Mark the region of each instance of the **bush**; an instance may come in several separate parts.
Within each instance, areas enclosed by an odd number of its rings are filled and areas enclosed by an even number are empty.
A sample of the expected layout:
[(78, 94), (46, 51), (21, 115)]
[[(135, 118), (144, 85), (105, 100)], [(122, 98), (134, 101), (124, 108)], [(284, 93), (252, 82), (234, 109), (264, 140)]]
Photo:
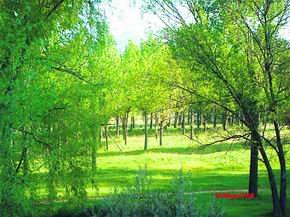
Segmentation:
[[(94, 208), (90, 209), (90, 216), (99, 217), (196, 217), (202, 215), (196, 207), (195, 204), (195, 199), (192, 194), (186, 194), (185, 189), (188, 184), (181, 171), (179, 173), (174, 179), (172, 183), (172, 192), (150, 191), (149, 187), (151, 180), (147, 173), (147, 169), (143, 170), (140, 170), (135, 183), (132, 187), (128, 188), (121, 192), (117, 190), (109, 197), (104, 198)], [(215, 199), (211, 204), (208, 211), (205, 215), (207, 217), (222, 217), (224, 214), (223, 210)]]

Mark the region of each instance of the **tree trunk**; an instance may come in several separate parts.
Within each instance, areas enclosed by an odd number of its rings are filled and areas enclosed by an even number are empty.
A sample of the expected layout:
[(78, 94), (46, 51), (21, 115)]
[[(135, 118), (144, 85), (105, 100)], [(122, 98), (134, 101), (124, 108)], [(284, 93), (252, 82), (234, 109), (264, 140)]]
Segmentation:
[(213, 119), (213, 128), (216, 128), (217, 121), (217, 117), (216, 110), (214, 110)]
[(120, 120), (119, 116), (116, 116), (116, 136), (119, 137), (120, 135), (120, 131), (119, 120)]
[(199, 109), (197, 112), (197, 122), (196, 120), (197, 125), (197, 129), (200, 129), (201, 121), (201, 113)]
[(179, 114), (178, 112), (175, 112), (174, 121), (174, 128), (177, 128), (177, 126)]
[(122, 119), (122, 128), (123, 138), (125, 145), (127, 145), (128, 129), (128, 118), (129, 112), (127, 111), (126, 110), (125, 114)]
[(182, 128), (182, 134), (185, 135), (185, 112), (182, 112), (182, 124), (181, 122)]
[(155, 137), (157, 140), (158, 136), (158, 124), (159, 120), (158, 113), (155, 113)]
[(226, 131), (227, 121), (228, 116), (227, 115), (227, 111), (224, 111), (222, 118), (222, 126), (224, 131)]
[(131, 129), (134, 129), (135, 127), (135, 117), (133, 115), (131, 118)]
[(203, 129), (205, 133), (206, 131), (206, 116), (205, 115), (201, 116), (204, 118), (202, 118), (203, 122)]
[(27, 177), (29, 170), (29, 164), (28, 153), (28, 149), (26, 146), (25, 149), (23, 159), (23, 176), (26, 177)]
[(258, 117), (257, 110), (255, 103), (248, 103), (249, 108), (248, 109), (247, 116), (245, 116), (246, 121), (248, 126), (250, 126), (251, 134), (251, 141), (250, 162), (250, 166), (249, 183), (248, 193), (253, 193), (255, 198), (258, 194), (258, 153), (259, 147), (263, 146), (261, 138), (258, 132), (259, 125), (259, 121)]
[(190, 139), (193, 140), (194, 132), (194, 114), (192, 108), (190, 110), (190, 117), (191, 115), (190, 122)]
[(251, 140), (252, 144), (251, 143), (250, 161), (250, 166), (249, 183), (248, 192), (254, 194), (254, 196), (255, 198), (258, 194), (258, 146), (262, 144), (260, 144), (260, 138), (258, 134), (257, 136), (255, 132), (252, 132), (251, 136)]
[(280, 203), (279, 198), (276, 181), (275, 176), (274, 174), (268, 158), (263, 146), (261, 146), (260, 145), (259, 150), (261, 154), (268, 173), (268, 177), (270, 185), (272, 196), (273, 214), (274, 217), (283, 217)]
[(148, 117), (146, 110), (144, 113), (144, 123), (145, 121), (144, 134), (145, 138), (144, 139), (144, 149), (146, 152), (148, 145), (148, 129), (147, 131), (148, 125), (147, 127), (148, 123), (148, 119), (147, 121)]
[(287, 215), (286, 197), (287, 183), (287, 173), (286, 166), (285, 155), (283, 147), (281, 140), (280, 130), (279, 125), (277, 121), (274, 121), (274, 125), (276, 137), (276, 141), (278, 150), (278, 154), (280, 166), (280, 204), (282, 211), (283, 217), (286, 217)]
[(151, 111), (150, 116), (150, 129), (154, 128), (153, 127), (153, 113)]
[(171, 114), (169, 114), (168, 118), (168, 122), (167, 126), (170, 127), (171, 127)]
[(162, 146), (163, 142), (163, 121), (160, 121), (159, 134), (159, 145)]
[(109, 148), (108, 137), (108, 127), (109, 126), (105, 125), (105, 138), (106, 150), (110, 149)]
[(178, 126), (181, 126), (182, 125), (182, 121), (183, 115), (182, 116), (181, 111), (178, 116)]

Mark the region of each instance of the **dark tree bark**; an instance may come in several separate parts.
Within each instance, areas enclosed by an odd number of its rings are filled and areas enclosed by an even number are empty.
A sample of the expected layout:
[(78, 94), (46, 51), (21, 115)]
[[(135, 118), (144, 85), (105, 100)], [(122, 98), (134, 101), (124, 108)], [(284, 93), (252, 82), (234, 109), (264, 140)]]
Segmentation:
[(150, 129), (154, 128), (153, 127), (153, 113), (151, 111), (150, 116)]
[(159, 145), (162, 146), (163, 144), (163, 121), (160, 121), (159, 132)]
[(190, 117), (191, 115), (190, 122), (190, 139), (193, 140), (194, 132), (194, 115), (192, 107), (190, 110)]
[(206, 115), (202, 115), (202, 119), (203, 127), (204, 132), (206, 132), (206, 123), (207, 119)]
[(171, 114), (169, 114), (168, 118), (168, 122), (167, 126), (170, 127), (171, 127)]
[(222, 126), (224, 131), (226, 131), (227, 127), (227, 120), (228, 118), (227, 111), (224, 111), (223, 115), (222, 116)]
[(213, 114), (213, 128), (216, 128), (217, 122), (217, 118), (216, 109), (214, 109)]
[(262, 141), (260, 136), (258, 132), (259, 125), (259, 121), (256, 102), (254, 102), (248, 99), (247, 104), (243, 106), (243, 110), (246, 123), (251, 132), (251, 142), (250, 161), (250, 165), (249, 184), (248, 191), (249, 193), (253, 193), (255, 197), (258, 195), (258, 151), (260, 146), (262, 146)]
[(278, 193), (276, 180), (271, 166), (267, 155), (265, 151), (263, 146), (259, 146), (259, 150), (261, 154), (265, 165), (268, 173), (268, 177), (270, 185), (272, 196), (273, 212), (273, 216), (276, 217), (282, 217), (283, 215), (281, 206)]
[(155, 113), (155, 137), (157, 140), (158, 136), (158, 127), (159, 117), (158, 113)]
[(197, 129), (200, 129), (201, 121), (201, 113), (199, 109), (197, 112), (197, 119), (196, 123), (197, 125)]
[(134, 118), (135, 120), (134, 116), (131, 116), (130, 127), (131, 132), (133, 130), (135, 126), (134, 127), (135, 123), (133, 122), (135, 122)]
[(105, 131), (105, 138), (106, 150), (110, 149), (109, 148), (108, 134), (108, 125), (105, 125), (104, 129)]
[(253, 193), (255, 197), (258, 195), (258, 146), (262, 144), (260, 144), (260, 136), (255, 133), (251, 133), (251, 142), (252, 140), (250, 155), (250, 166), (249, 183), (248, 192), (251, 193)]
[(182, 120), (181, 124), (182, 130), (182, 134), (185, 135), (185, 112), (182, 112)]
[(145, 124), (144, 131), (144, 137), (145, 135), (144, 140), (144, 150), (146, 151), (148, 147), (148, 128), (147, 130), (148, 126), (148, 115), (146, 111), (144, 113), (144, 123), (145, 121), (144, 126)]
[(175, 112), (174, 121), (174, 128), (177, 128), (177, 126), (179, 114), (178, 112)]
[(128, 121), (129, 111), (126, 111), (123, 117), (122, 118), (122, 128), (123, 138), (125, 145), (127, 145), (128, 131)]
[(133, 116), (131, 117), (131, 121), (132, 129), (136, 128), (135, 127), (135, 116)]
[(283, 216), (286, 217), (287, 215), (287, 210), (286, 201), (287, 195), (286, 197), (287, 183), (287, 173), (286, 166), (285, 155), (281, 139), (280, 130), (279, 125), (277, 121), (274, 121), (274, 125), (276, 137), (276, 141), (278, 150), (278, 154), (280, 166), (280, 204)]
[(120, 129), (119, 120), (120, 120), (119, 116), (116, 116), (116, 136), (119, 137), (120, 135)]

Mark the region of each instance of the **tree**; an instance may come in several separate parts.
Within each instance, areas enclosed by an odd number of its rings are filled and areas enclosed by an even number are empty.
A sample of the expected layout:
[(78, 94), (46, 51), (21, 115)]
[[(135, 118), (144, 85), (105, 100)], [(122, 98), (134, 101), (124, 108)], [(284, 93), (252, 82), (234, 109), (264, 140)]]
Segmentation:
[[(249, 192), (257, 194), (258, 151), (260, 153), (267, 169), (272, 195), (274, 216), (286, 216), (286, 172), (283, 146), (280, 141), (280, 129), (277, 121), (278, 115), (277, 108), (286, 101), (284, 92), (290, 91), (283, 80), (289, 70), (282, 67), (285, 61), (280, 58), (288, 52), (288, 43), (279, 38), (279, 30), (287, 21), (289, 10), (289, 1), (261, 1), (243, 2), (239, 1), (227, 2), (218, 1), (200, 2), (193, 1), (177, 2), (158, 0), (149, 0), (148, 7), (162, 19), (166, 25), (173, 49), (188, 61), (189, 65), (198, 65), (202, 69), (196, 71), (214, 87), (215, 93), (205, 94), (195, 89), (189, 91), (204, 98), (209, 102), (217, 105), (223, 108), (236, 117), (241, 111), (242, 115), (241, 120), (248, 129), (249, 133), (241, 136), (248, 140), (247, 134), (251, 137), (251, 154)], [(266, 112), (270, 117), (275, 129), (275, 143), (265, 136), (264, 131), (260, 130), (259, 115), (262, 107), (266, 108)], [(276, 153), (280, 163), (280, 197), (278, 194), (276, 180), (264, 146), (270, 145)], [(191, 18), (186, 18), (181, 11), (186, 11)], [(289, 98), (289, 93), (286, 97)]]
[[(46, 176), (48, 189), (48, 196), (52, 198), (56, 196), (58, 187), (56, 179), (67, 189), (67, 193), (79, 197), (85, 197), (84, 173), (88, 167), (86, 159), (79, 160), (75, 157), (89, 148), (81, 142), (87, 141), (88, 127), (81, 125), (82, 121), (90, 119), (85, 114), (90, 108), (84, 102), (92, 92), (92, 87), (100, 87), (86, 76), (89, 68), (87, 61), (91, 61), (92, 49), (89, 49), (99, 35), (98, 30), (103, 28), (103, 22), (101, 17), (92, 1), (88, 2), (79, 0), (71, 2), (61, 0), (57, 1), (1, 1), (0, 24), (1, 33), (0, 54), (1, 88), (0, 111), (1, 115), (0, 120), (1, 153), (0, 158), (1, 163), (0, 174), (1, 179), (0, 190), (0, 202), (1, 216), (17, 216), (30, 215), (37, 210), (32, 209), (35, 196), (36, 188), (40, 184), (33, 180), (30, 171), (38, 171), (44, 167), (48, 172)], [(77, 91), (80, 89), (87, 95), (82, 95)], [(65, 176), (58, 176), (63, 172)], [(76, 176), (80, 177), (74, 182)], [(72, 149), (70, 144), (74, 144)]]

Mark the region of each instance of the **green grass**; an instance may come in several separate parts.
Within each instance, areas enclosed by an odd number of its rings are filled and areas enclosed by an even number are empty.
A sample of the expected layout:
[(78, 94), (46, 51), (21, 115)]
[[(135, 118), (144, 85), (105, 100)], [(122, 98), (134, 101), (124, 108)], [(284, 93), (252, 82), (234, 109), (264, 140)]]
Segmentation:
[[(226, 190), (229, 192), (232, 190), (246, 190), (248, 182), (249, 150), (245, 145), (238, 143), (226, 143), (215, 145), (202, 150), (196, 142), (191, 141), (186, 137), (179, 134), (177, 129), (170, 129), (169, 133), (165, 133), (164, 140), (164, 144), (161, 148), (153, 135), (153, 129), (150, 133), (149, 144), (149, 151), (143, 152), (143, 137), (140, 132), (143, 129), (136, 129), (129, 138), (127, 146), (123, 145), (121, 139), (116, 139), (118, 144), (122, 149), (121, 153), (111, 139), (109, 151), (99, 150), (97, 164), (98, 169), (96, 177), (98, 188), (98, 195), (103, 196), (109, 194), (115, 188), (124, 188), (133, 184), (138, 170), (146, 165), (149, 174), (152, 180), (151, 189), (156, 189), (166, 191), (170, 190), (170, 184), (173, 177), (177, 174), (180, 169), (184, 172), (191, 185), (187, 192), (212, 191), (217, 191)], [(252, 200), (242, 199), (220, 199), (226, 210), (227, 216), (264, 216), (270, 213), (272, 207), (268, 181), (265, 166), (259, 162), (259, 180), (260, 196), (256, 199)], [(214, 197), (214, 192), (203, 192), (196, 193), (197, 205), (201, 207), (209, 203)], [(213, 137), (213, 132), (198, 134), (199, 140), (206, 140)], [(277, 159), (271, 157), (276, 175), (278, 179), (278, 164)], [(94, 197), (96, 192), (88, 187), (88, 195)], [(288, 178), (288, 187), (290, 184)]]

